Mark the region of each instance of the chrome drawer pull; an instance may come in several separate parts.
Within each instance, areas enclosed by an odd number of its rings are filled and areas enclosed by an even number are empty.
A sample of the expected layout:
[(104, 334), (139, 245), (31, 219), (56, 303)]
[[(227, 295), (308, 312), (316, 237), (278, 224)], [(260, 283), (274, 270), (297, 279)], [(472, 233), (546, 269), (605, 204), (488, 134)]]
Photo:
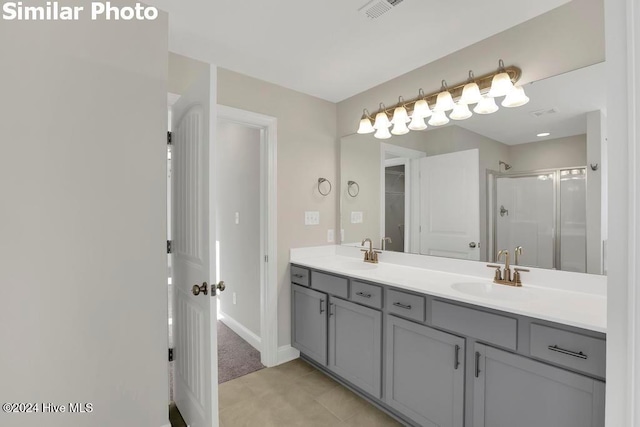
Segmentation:
[(408, 310), (411, 310), (412, 308), (412, 306), (410, 305), (406, 305), (399, 302), (397, 302), (393, 303), (394, 306)]
[(579, 352), (575, 352), (561, 348), (556, 345), (552, 346), (547, 347), (549, 350), (574, 357), (586, 360), (588, 359), (588, 356), (581, 351)]
[(371, 298), (372, 296), (373, 295), (362, 292), (358, 292), (355, 294), (361, 297), (367, 298)]

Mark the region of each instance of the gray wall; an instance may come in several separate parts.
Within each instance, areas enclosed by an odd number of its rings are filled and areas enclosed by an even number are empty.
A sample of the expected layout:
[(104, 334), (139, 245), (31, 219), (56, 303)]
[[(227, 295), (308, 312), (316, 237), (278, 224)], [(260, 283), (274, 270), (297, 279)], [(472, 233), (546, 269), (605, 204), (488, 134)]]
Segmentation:
[[(230, 285), (227, 292), (220, 293), (220, 307), (222, 312), (238, 322), (256, 335), (260, 336), (260, 269), (261, 265), (260, 242), (261, 232), (260, 225), (260, 130), (225, 121), (219, 121), (217, 130), (218, 182), (217, 231), (217, 237), (220, 243), (220, 266), (219, 275)], [(233, 303), (233, 293), (237, 294), (236, 304)], [(240, 215), (236, 225), (236, 213)]]
[(522, 83), (534, 81), (604, 61), (605, 57), (604, 40), (603, 0), (574, 0), (566, 4), (517, 26), (484, 40), (343, 101), (338, 104), (338, 136), (345, 136), (355, 132), (364, 107), (374, 112), (381, 101), (389, 106), (396, 104), (399, 94), (408, 99), (416, 97), (420, 87), (427, 93), (437, 91), (441, 86), (441, 80), (446, 79), (448, 83), (453, 84), (466, 81), (469, 68), (477, 75), (496, 70), (498, 59), (503, 58), (506, 65), (517, 65), (523, 69)]
[[(327, 229), (337, 229), (338, 205), (338, 146), (336, 138), (336, 104), (224, 69), (218, 68), (218, 103), (224, 105), (273, 116), (278, 119), (278, 234), (278, 341), (280, 346), (290, 344), (290, 300), (289, 249), (327, 244)], [(323, 197), (317, 191), (317, 181), (320, 176), (332, 181), (333, 190), (329, 196)], [(304, 211), (320, 211), (320, 226), (304, 226)]]
[(587, 134), (582, 134), (569, 137), (532, 142), (524, 144), (514, 145), (509, 147), (509, 156), (512, 169), (508, 172), (523, 171), (529, 171), (541, 169), (549, 169), (576, 166), (585, 166), (587, 162)]
[[(2, 281), (0, 288), (0, 335), (3, 349), (0, 353), (0, 402), (93, 402), (92, 414), (0, 414), (2, 427), (139, 426), (159, 427), (168, 423), (166, 202), (167, 60), (168, 19), (163, 13), (157, 21), (143, 23), (119, 21), (40, 22), (4, 21), (0, 27), (0, 46), (3, 68), (0, 80), (3, 158), (0, 173), (1, 214), (0, 218)], [(134, 2), (116, 1), (113, 6)]]

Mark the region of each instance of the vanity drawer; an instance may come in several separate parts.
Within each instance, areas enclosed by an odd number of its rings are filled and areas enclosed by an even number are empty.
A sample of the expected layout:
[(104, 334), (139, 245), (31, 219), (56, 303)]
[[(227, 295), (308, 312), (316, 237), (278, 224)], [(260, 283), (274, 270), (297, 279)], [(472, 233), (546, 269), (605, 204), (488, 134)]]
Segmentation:
[(309, 270), (299, 267), (295, 266), (291, 266), (291, 282), (300, 285), (309, 287)]
[(421, 322), (425, 322), (425, 298), (426, 297), (389, 289), (387, 293), (387, 309), (389, 313), (412, 319)]
[(533, 323), (530, 327), (530, 352), (531, 356), (604, 378), (606, 371), (606, 341), (604, 340), (560, 329), (545, 326)]
[(513, 350), (517, 350), (517, 319), (495, 314), (434, 300), (431, 309), (433, 325), (460, 334), (476, 338), (484, 342), (494, 344), (501, 347)]
[(358, 303), (380, 309), (382, 308), (382, 288), (378, 286), (351, 280), (351, 300)]
[(311, 287), (320, 291), (346, 299), (348, 298), (348, 281), (346, 278), (325, 274), (313, 270), (311, 278)]

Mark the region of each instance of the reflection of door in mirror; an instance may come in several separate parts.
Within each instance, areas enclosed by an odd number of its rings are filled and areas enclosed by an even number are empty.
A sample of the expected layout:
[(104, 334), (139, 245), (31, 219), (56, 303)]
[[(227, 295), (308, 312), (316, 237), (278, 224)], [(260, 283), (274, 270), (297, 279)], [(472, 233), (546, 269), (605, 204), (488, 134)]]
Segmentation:
[(385, 245), (385, 250), (389, 251), (404, 252), (405, 248), (405, 214), (406, 194), (405, 164), (385, 167), (385, 231), (384, 236), (389, 238)]
[(473, 149), (428, 157), (420, 159), (420, 253), (424, 255), (438, 256), (474, 260), (480, 260), (479, 172), (479, 149)]

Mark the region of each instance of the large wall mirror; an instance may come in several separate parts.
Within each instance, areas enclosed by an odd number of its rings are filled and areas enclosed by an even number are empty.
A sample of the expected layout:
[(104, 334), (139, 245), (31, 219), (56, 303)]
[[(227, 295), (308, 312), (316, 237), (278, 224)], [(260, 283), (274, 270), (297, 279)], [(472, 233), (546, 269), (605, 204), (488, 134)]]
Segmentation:
[(492, 115), (475, 115), (469, 119), (382, 140), (369, 135), (351, 135), (341, 139), (341, 221), (343, 244), (358, 245), (367, 236), (386, 250), (491, 262), (496, 261), (497, 250), (523, 247), (519, 264), (528, 266), (596, 274), (606, 273), (606, 215), (605, 96), (605, 64), (601, 63), (524, 85), (531, 102), (521, 108), (502, 108)]

